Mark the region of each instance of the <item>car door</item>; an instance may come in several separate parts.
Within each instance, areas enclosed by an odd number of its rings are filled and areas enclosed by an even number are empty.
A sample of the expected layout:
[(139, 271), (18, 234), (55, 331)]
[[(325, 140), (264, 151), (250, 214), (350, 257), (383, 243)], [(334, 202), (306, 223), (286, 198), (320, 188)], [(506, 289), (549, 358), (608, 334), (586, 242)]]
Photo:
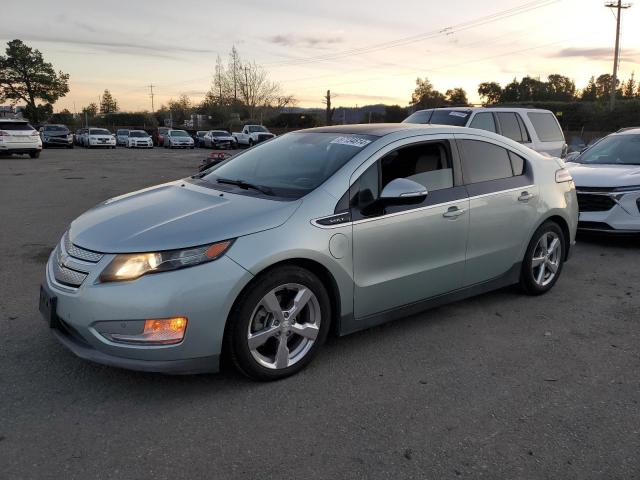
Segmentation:
[[(468, 225), (468, 200), (465, 188), (462, 184), (458, 156), (449, 139), (424, 136), (398, 142), (384, 149), (354, 172), (349, 194), (353, 227), (354, 313), (356, 318), (367, 317), (433, 297), (460, 288), (463, 281)], [(412, 204), (386, 205), (381, 203), (380, 194), (386, 184), (397, 178), (408, 178), (426, 187), (428, 194)]]
[(464, 279), (464, 285), (468, 286), (496, 278), (518, 268), (528, 238), (538, 217), (539, 191), (535, 184), (531, 166), (524, 156), (510, 149), (505, 145), (485, 137), (463, 134), (455, 134), (462, 166), (463, 179), (469, 196), (469, 228)]

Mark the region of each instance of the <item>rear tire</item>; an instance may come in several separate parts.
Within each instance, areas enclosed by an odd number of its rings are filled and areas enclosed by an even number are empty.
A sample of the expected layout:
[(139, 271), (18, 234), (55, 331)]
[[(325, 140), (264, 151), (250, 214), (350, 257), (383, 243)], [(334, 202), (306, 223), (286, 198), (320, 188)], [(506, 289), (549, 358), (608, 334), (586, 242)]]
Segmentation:
[(547, 221), (540, 226), (533, 235), (525, 254), (521, 267), (520, 286), (527, 295), (541, 295), (551, 290), (559, 278), (563, 268), (565, 253), (565, 239), (563, 231), (558, 224), (552, 221)]
[(40, 151), (35, 151), (37, 152), (31, 152), (29, 153), (29, 157), (33, 159), (36, 159), (40, 157)]
[(230, 315), (224, 338), (224, 352), (240, 372), (253, 379), (263, 381), (279, 380), (299, 372), (310, 362), (326, 339), (331, 324), (331, 303), (326, 289), (318, 277), (308, 270), (295, 266), (283, 266), (258, 276), (239, 296)]

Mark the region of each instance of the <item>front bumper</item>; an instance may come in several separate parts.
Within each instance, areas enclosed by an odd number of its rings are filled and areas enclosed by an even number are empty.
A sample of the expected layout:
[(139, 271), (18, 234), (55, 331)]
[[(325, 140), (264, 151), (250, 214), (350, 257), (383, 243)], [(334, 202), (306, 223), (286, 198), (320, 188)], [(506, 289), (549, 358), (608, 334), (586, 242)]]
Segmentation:
[(626, 192), (596, 193), (590, 193), (591, 196), (597, 198), (601, 197), (611, 203), (611, 208), (599, 211), (585, 211), (584, 207), (580, 212), (579, 217), (578, 229), (582, 231), (607, 232), (610, 233), (640, 233), (640, 188), (639, 190)]
[[(51, 325), (54, 336), (66, 347), (81, 358), (106, 365), (136, 370), (167, 373), (190, 373), (213, 372), (218, 370), (225, 324), (234, 300), (253, 275), (225, 256), (206, 264), (174, 271), (147, 275), (131, 282), (96, 283), (97, 276), (114, 256), (106, 255), (94, 266), (82, 284), (77, 289), (58, 283), (55, 279), (52, 263), (56, 257), (53, 253), (47, 264), (46, 279), (42, 287), (56, 298), (55, 319)], [(98, 322), (112, 322), (125, 328), (126, 322), (186, 315), (188, 323), (184, 338), (180, 343), (173, 345), (145, 345), (114, 342), (101, 335), (97, 329)]]
[(73, 139), (69, 139), (66, 137), (47, 137), (42, 140), (43, 146), (66, 146), (73, 145)]

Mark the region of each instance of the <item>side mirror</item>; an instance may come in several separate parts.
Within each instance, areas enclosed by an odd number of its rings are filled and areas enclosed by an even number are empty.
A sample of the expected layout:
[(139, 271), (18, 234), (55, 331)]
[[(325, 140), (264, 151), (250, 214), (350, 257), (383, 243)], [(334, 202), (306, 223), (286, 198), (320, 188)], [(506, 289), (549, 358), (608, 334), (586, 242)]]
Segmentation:
[(398, 204), (420, 202), (428, 195), (427, 189), (422, 185), (412, 180), (405, 178), (398, 178), (393, 180), (385, 186), (379, 198), (385, 203), (394, 203)]

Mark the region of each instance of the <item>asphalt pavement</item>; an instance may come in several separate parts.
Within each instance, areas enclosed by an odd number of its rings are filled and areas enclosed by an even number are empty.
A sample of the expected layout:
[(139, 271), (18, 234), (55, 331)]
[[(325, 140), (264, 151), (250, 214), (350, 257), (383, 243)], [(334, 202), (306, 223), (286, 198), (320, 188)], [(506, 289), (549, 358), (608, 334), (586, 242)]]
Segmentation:
[(207, 150), (172, 151), (90, 150), (45, 150), (39, 160), (26, 157), (0, 158), (0, 467), (0, 479), (229, 479), (445, 479), (449, 478), (526, 479), (640, 478), (640, 238), (581, 237), (554, 290), (542, 297), (526, 297), (511, 287), (341, 338), (331, 338), (315, 361), (299, 375), (276, 383), (254, 383), (229, 370), (217, 375), (171, 376), (131, 372), (88, 363), (77, 358), (56, 342), (38, 312), (38, 293), (46, 259), (71, 220), (89, 208), (112, 196), (193, 174)]

